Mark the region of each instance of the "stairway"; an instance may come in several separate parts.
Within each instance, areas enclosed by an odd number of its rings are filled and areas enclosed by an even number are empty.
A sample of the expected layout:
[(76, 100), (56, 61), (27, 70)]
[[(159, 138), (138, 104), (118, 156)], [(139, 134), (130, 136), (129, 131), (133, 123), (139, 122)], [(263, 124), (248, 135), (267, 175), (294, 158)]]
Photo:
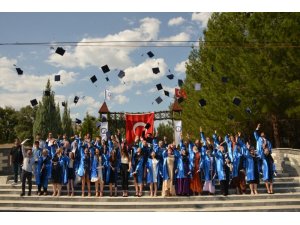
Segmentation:
[(300, 177), (288, 177), (287, 174), (281, 174), (275, 178), (274, 189), (275, 194), (271, 195), (267, 194), (263, 183), (260, 184), (258, 189), (259, 195), (253, 196), (249, 194), (249, 189), (247, 195), (236, 195), (234, 190), (230, 189), (230, 195), (226, 197), (219, 194), (219, 185), (216, 185), (216, 195), (212, 196), (202, 195), (203, 196), (177, 197), (161, 197), (161, 191), (158, 197), (150, 197), (148, 187), (143, 193), (144, 197), (134, 197), (134, 188), (132, 179), (129, 182), (129, 197), (126, 198), (122, 197), (121, 186), (118, 184), (118, 197), (109, 197), (108, 186), (105, 186), (104, 197), (94, 197), (95, 193), (94, 185), (92, 188), (92, 197), (81, 197), (81, 187), (76, 185), (75, 192), (75, 196), (71, 197), (67, 196), (66, 187), (63, 187), (61, 197), (51, 197), (52, 184), (49, 185), (49, 196), (36, 196), (37, 187), (33, 184), (32, 196), (28, 196), (20, 197), (21, 189), (21, 184), (14, 186), (10, 185), (11, 179), (6, 183), (0, 185), (0, 211), (80, 211), (164, 211), (256, 211), (260, 212), (267, 211), (300, 211)]

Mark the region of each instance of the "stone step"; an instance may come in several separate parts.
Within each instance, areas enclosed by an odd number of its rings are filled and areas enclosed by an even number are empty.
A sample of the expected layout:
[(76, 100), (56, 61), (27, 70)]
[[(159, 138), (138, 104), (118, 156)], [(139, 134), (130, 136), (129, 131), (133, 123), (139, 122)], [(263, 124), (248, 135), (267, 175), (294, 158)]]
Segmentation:
[[(201, 212), (199, 211), (206, 212), (300, 212), (300, 205), (278, 205), (280, 206), (274, 205), (276, 206), (253, 206), (239, 207), (241, 206), (235, 207), (223, 207), (213, 208), (183, 208), (177, 207), (179, 208), (164, 208), (160, 209), (146, 208), (140, 209), (136, 208), (134, 209), (130, 209), (131, 212)], [(19, 207), (0, 207), (0, 212), (19, 212), (17, 211), (26, 212), (58, 212), (59, 209), (50, 207), (46, 208), (26, 207), (27, 208)], [(87, 208), (89, 209), (83, 208), (78, 208), (67, 207), (63, 208), (63, 212), (117, 212), (115, 211), (122, 212), (128, 212), (128, 209), (105, 209)]]
[[(300, 187), (278, 187), (274, 186), (274, 192), (279, 193), (291, 193), (300, 192)], [(3, 194), (20, 194), (21, 192), (21, 188), (11, 189), (13, 188), (2, 189), (1, 187), (0, 191), (0, 195)], [(262, 187), (258, 189), (258, 193), (266, 193), (266, 189)], [(128, 193), (131, 197), (135, 195), (135, 191), (133, 190), (129, 190)], [(34, 186), (32, 190), (32, 194), (36, 195), (37, 190), (36, 186)], [(107, 196), (109, 195), (109, 191), (106, 187), (104, 190), (104, 195)], [(149, 191), (144, 189), (143, 194), (144, 195), (148, 196), (149, 195)], [(81, 190), (75, 190), (75, 195), (81, 195)], [(63, 188), (61, 195), (66, 195), (67, 191)], [(231, 189), (230, 188), (229, 193), (230, 194), (235, 194), (235, 190)], [(118, 188), (118, 195), (120, 196), (122, 195), (122, 191)], [(220, 190), (216, 188), (216, 195), (220, 195)], [(94, 195), (96, 190), (92, 188), (91, 191), (92, 195)], [(49, 187), (49, 194), (52, 194), (52, 187)], [(248, 188), (246, 194), (250, 194), (250, 190)], [(161, 195), (161, 191), (157, 191), (157, 195)], [(87, 195), (87, 187), (85, 190), (85, 194)], [(26, 194), (28, 190), (29, 189), (26, 189)]]
[(214, 208), (217, 212), (219, 207), (235, 207), (258, 206), (279, 206), (296, 205), (300, 205), (300, 199), (266, 199), (240, 200), (227, 200), (207, 202), (199, 201), (188, 201), (172, 202), (172, 205), (168, 202), (122, 202), (124, 201), (116, 202), (101, 202), (95, 201), (91, 204), (90, 202), (77, 202), (67, 201), (57, 202), (29, 201), (24, 201), (20, 200), (0, 200), (0, 207), (37, 207), (41, 210), (48, 207), (53, 208), (61, 209), (73, 207), (72, 208), (88, 209), (92, 208), (101, 209), (113, 209), (117, 211), (120, 209), (127, 209), (129, 210), (138, 208), (139, 209), (154, 209), (177, 208), (193, 208), (197, 209)]
[(53, 197), (49, 195), (47, 196), (36, 196), (36, 195), (20, 197), (19, 195), (15, 194), (0, 194), (0, 200), (11, 200), (34, 201), (32, 200), (41, 201), (51, 201), (62, 202), (66, 201), (79, 202), (92, 202), (96, 201), (105, 202), (137, 202), (137, 201), (141, 202), (145, 202), (149, 201), (154, 202), (168, 202), (172, 205), (172, 202), (185, 201), (210, 201), (210, 202), (214, 201), (229, 200), (227, 199), (234, 200), (243, 200), (245, 201), (257, 199), (262, 199), (266, 200), (273, 199), (300, 199), (300, 193), (277, 193), (272, 195), (268, 194), (250, 195), (234, 195), (224, 196), (220, 195), (210, 196), (188, 196), (190, 197), (184, 196), (164, 197), (158, 196), (156, 197), (144, 196), (141, 198), (131, 196), (124, 198), (120, 196), (116, 197), (111, 197), (105, 196), (100, 198), (92, 197), (81, 197), (81, 195), (71, 197), (67, 196)]

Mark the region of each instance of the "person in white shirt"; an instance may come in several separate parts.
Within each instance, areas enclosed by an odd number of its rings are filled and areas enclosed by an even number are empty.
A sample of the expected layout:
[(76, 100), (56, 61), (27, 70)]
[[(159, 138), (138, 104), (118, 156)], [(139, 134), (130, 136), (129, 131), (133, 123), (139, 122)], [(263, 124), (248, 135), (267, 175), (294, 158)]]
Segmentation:
[(31, 148), (24, 148), (24, 144), (26, 141), (26, 140), (22, 142), (22, 151), (23, 157), (22, 176), (22, 192), (20, 195), (21, 197), (25, 195), (25, 189), (26, 179), (28, 182), (28, 196), (31, 196), (32, 184), (32, 180), (33, 166), (35, 162)]

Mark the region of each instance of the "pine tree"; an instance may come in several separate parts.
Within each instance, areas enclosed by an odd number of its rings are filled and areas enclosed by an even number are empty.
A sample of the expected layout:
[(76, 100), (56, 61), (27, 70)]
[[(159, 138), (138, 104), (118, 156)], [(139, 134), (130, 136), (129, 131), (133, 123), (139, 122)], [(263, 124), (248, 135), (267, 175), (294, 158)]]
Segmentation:
[(68, 104), (66, 101), (65, 104), (62, 120), (62, 127), (63, 133), (67, 135), (69, 137), (74, 135), (74, 134), (72, 126), (72, 121), (70, 117), (70, 109), (68, 109)]
[[(36, 118), (34, 122), (33, 129), (33, 133), (34, 137), (37, 133), (41, 133), (42, 138), (46, 138), (49, 132), (53, 132), (52, 133), (55, 138), (56, 135), (61, 133), (61, 122), (60, 118), (59, 107), (55, 107), (54, 93), (55, 92), (51, 91), (51, 86), (49, 78), (46, 86), (44, 94), (43, 92), (42, 102), (39, 102), (39, 104), (36, 115)], [(50, 92), (50, 96), (46, 96), (47, 91), (49, 94)]]
[(86, 112), (86, 116), (83, 121), (82, 125), (81, 134), (84, 135), (88, 134), (89, 133), (92, 138), (96, 136), (94, 135), (100, 135), (98, 134), (97, 133), (96, 122), (96, 118), (92, 116), (91, 116), (87, 113)]

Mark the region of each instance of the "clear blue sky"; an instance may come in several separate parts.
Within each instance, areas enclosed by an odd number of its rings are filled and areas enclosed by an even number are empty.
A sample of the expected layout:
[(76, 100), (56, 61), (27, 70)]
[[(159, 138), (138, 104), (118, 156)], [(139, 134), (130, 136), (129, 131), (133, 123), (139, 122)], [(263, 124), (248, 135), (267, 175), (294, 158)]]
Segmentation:
[[(17, 109), (29, 104), (31, 99), (41, 100), (43, 90), (47, 79), (51, 80), (56, 96), (56, 101), (62, 102), (66, 100), (70, 103), (72, 117), (83, 118), (86, 112), (96, 116), (99, 108), (104, 100), (104, 89), (112, 90), (112, 99), (107, 102), (110, 111), (141, 112), (163, 110), (167, 109), (173, 98), (164, 96), (163, 91), (156, 91), (156, 84), (161, 83), (164, 89), (170, 91), (172, 96), (177, 85), (177, 80), (186, 78), (184, 65), (191, 50), (189, 47), (148, 47), (137, 47), (138, 43), (129, 43), (136, 46), (131, 48), (117, 47), (81, 46), (64, 46), (66, 53), (63, 57), (56, 54), (47, 46), (28, 45), (24, 46), (0, 46), (0, 107), (11, 106)], [(202, 33), (210, 14), (206, 13), (60, 13), (0, 13), (0, 43), (23, 42), (51, 42), (70, 41), (74, 42), (95, 41), (132, 41), (167, 40), (188, 41), (197, 40), (202, 37)], [(99, 67), (107, 64), (111, 70), (108, 74), (110, 82), (106, 82), (105, 76)], [(24, 70), (24, 75), (18, 76), (16, 72), (13, 63)], [(122, 81), (117, 76), (119, 70), (124, 70), (126, 74)], [(152, 73), (152, 67), (160, 67), (161, 72), (156, 75)], [(148, 58), (145, 53), (151, 50), (156, 55), (152, 59)], [(60, 74), (62, 81), (54, 83), (54, 74)], [(165, 76), (169, 74), (169, 70), (175, 75), (175, 79), (171, 81)], [(93, 85), (89, 79), (92, 75), (96, 75), (98, 81)], [(75, 95), (81, 96), (77, 105), (72, 102)], [(164, 101), (159, 105), (154, 101), (160, 95)], [(147, 45), (157, 45), (157, 43), (151, 43)]]

